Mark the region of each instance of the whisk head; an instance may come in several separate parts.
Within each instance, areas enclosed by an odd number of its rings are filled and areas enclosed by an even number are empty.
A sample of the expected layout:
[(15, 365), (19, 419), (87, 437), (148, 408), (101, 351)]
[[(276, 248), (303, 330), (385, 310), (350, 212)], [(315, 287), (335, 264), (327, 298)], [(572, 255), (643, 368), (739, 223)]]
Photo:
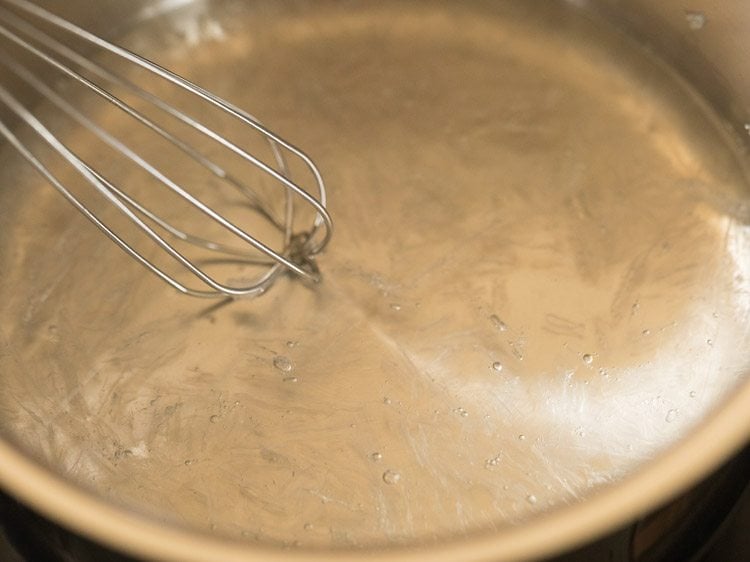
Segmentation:
[(0, 79), (0, 102), (18, 124), (0, 120), (0, 133), (55, 189), (124, 251), (181, 293), (203, 297), (247, 297), (262, 294), (286, 271), (311, 282), (320, 278), (314, 257), (326, 247), (333, 230), (322, 176), (309, 156), (265, 127), (252, 115), (203, 88), (145, 58), (101, 38), (27, 0), (0, 0), (0, 64), (19, 82), (46, 102), (44, 109), (32, 109), (20, 102), (18, 93)]

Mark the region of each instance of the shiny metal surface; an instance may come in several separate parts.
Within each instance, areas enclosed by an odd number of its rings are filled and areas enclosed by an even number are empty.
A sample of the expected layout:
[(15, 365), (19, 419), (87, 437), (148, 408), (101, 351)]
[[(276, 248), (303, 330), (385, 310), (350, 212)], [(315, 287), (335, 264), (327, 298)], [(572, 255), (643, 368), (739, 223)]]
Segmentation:
[(743, 136), (746, 132), (744, 126), (750, 116), (750, 71), (746, 62), (748, 47), (748, 29), (750, 25), (750, 12), (744, 2), (732, 0), (726, 1), (707, 0), (688, 5), (678, 0), (663, 0), (657, 3), (646, 0), (603, 0), (599, 1), (577, 0), (581, 4), (600, 10), (645, 46), (654, 51), (673, 68), (699, 89), (715, 111)]
[[(4, 5), (17, 9), (20, 15), (0, 7), (0, 35), (7, 42), (0, 60), (11, 82), (22, 81), (70, 119), (69, 125), (93, 135), (80, 143), (102, 144), (94, 164), (81, 159), (73, 146), (68, 146), (7, 88), (0, 84), (0, 103), (44, 141), (42, 149), (32, 150), (1, 120), (0, 135), (61, 195), (131, 257), (182, 294), (201, 297), (247, 297), (263, 295), (281, 273), (290, 272), (315, 283), (320, 280), (313, 258), (326, 247), (332, 232), (332, 222), (326, 210), (326, 193), (321, 174), (307, 155), (273, 133), (246, 112), (147, 59), (115, 45), (27, 0), (4, 0)], [(55, 72), (96, 95), (98, 101), (114, 106), (155, 136), (153, 141), (138, 143), (149, 149), (145, 154), (85, 114), (99, 114), (99, 108), (90, 106), (83, 110), (45, 84), (38, 75), (17, 59), (25, 56), (45, 63), (45, 72)], [(52, 153), (78, 173), (74, 177), (122, 214), (136, 232), (154, 244), (202, 285), (196, 290), (141, 251), (122, 232), (112, 227), (80, 194), (60, 181), (54, 165), (38, 154), (45, 148), (52, 148)], [(213, 109), (246, 125), (243, 137), (257, 134), (268, 142), (276, 164), (268, 164), (200, 121)], [(232, 189), (233, 198), (225, 197), (224, 206), (254, 211), (246, 222), (266, 221), (280, 239), (277, 249), (253, 235), (204, 199), (201, 193), (220, 190), (222, 182)], [(193, 145), (175, 125), (181, 125), (202, 140), (212, 142), (251, 166), (233, 175), (214, 157)], [(100, 54), (115, 55), (118, 65), (129, 65), (128, 74), (145, 69), (147, 81), (143, 85), (89, 59), (98, 55), (76, 51), (74, 42), (95, 46)], [(253, 172), (257, 170), (279, 184), (284, 208), (282, 216), (252, 188)], [(198, 194), (188, 185), (178, 183), (152, 162), (155, 153), (162, 159), (177, 159), (179, 166), (193, 167), (192, 180), (200, 186)], [(183, 96), (189, 96), (203, 103), (192, 116), (178, 109), (173, 102), (152, 91), (158, 79)], [(286, 155), (300, 159), (313, 179), (318, 194), (314, 196), (292, 181)], [(165, 125), (108, 88), (118, 88), (175, 121)], [(295, 207), (302, 203), (313, 208), (312, 222), (301, 231), (295, 224)], [(218, 225), (236, 245), (203, 236), (203, 221)], [(204, 264), (234, 264), (234, 281), (217, 278)], [(177, 227), (143, 201), (155, 200), (187, 227)], [(210, 257), (199, 262), (188, 254), (191, 246), (206, 250)], [(59, 42), (39, 25), (62, 31), (64, 38)], [(7, 47), (20, 49), (20, 55), (5, 54)], [(236, 247), (238, 240), (246, 247)]]
[[(750, 362), (750, 195), (738, 125), (726, 122), (667, 65), (585, 9), (570, 3), (223, 2), (197, 5), (141, 22), (123, 41), (237, 104), (252, 108), (265, 123), (308, 148), (327, 179), (338, 233), (325, 255), (322, 283), (312, 289), (283, 279), (265, 298), (213, 307), (166, 292), (71, 211), (8, 150), (0, 152), (0, 374), (0, 429), (8, 441), (98, 497), (162, 521), (165, 535), (141, 527), (144, 553), (177, 526), (218, 537), (205, 549), (231, 546), (244, 554), (326, 556), (400, 546), (477, 554), (475, 536), (501, 536), (481, 558), (517, 558), (547, 552), (553, 543), (517, 545), (513, 539), (549, 518), (572, 533), (588, 506), (613, 493), (642, 507), (663, 498), (657, 485), (704, 465), (695, 451), (710, 450), (728, 417), (744, 428), (739, 407), (719, 409), (731, 394), (743, 395)], [(666, 459), (683, 469), (645, 481), (637, 478)], [(607, 509), (596, 516), (617, 525), (626, 516)]]

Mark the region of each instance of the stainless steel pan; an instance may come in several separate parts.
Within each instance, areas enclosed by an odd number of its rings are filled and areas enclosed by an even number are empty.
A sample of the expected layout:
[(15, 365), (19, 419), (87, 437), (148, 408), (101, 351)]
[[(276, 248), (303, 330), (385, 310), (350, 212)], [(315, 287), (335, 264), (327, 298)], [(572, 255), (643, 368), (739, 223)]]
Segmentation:
[[(289, 280), (259, 300), (214, 307), (167, 292), (66, 207), (10, 150), (0, 149), (0, 484), (12, 494), (60, 523), (105, 544), (142, 557), (181, 560), (355, 559), (516, 560), (552, 555), (625, 524), (685, 490), (740, 447), (750, 432), (750, 189), (747, 182), (750, 12), (742, 1), (700, 2), (687, 13), (681, 2), (595, 2), (252, 2), (70, 3), (52, 8), (155, 59), (253, 112), (311, 154), (326, 175), (337, 233), (321, 264), (325, 281), (313, 290)], [(75, 141), (75, 128), (60, 132)], [(37, 111), (56, 120), (49, 107)]]

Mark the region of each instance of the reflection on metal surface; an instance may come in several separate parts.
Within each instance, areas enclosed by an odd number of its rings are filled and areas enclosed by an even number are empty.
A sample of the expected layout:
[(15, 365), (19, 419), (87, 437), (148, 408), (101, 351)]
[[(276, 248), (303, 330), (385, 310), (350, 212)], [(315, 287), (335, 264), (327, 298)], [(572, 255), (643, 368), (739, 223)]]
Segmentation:
[(313, 289), (281, 280), (276, 292), (257, 302), (210, 306), (166, 293), (55, 199), (8, 151), (0, 152), (0, 377), (0, 425), (2, 433), (69, 478), (108, 498), (169, 520), (240, 539), (296, 545), (365, 547), (386, 542), (414, 543), (522, 522), (552, 508), (580, 500), (637, 468), (688, 433), (748, 372), (750, 336), (750, 191), (733, 142), (691, 91), (633, 44), (564, 4), (504, 2), (457, 4), (228, 2), (214, 15), (225, 35), (186, 49), (179, 17), (137, 29), (129, 42), (236, 103), (250, 107), (282, 134), (299, 139), (326, 174), (338, 227), (337, 241), (326, 256), (326, 281)]

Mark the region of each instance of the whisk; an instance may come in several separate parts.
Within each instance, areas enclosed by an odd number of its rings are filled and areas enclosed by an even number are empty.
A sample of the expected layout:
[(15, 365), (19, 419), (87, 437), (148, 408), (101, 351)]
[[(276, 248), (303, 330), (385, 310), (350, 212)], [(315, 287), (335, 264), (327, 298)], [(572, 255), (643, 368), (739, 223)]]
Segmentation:
[[(9, 124), (0, 120), (0, 135), (69, 202), (134, 259), (181, 293), (201, 297), (250, 297), (264, 293), (280, 275), (286, 272), (315, 283), (320, 277), (314, 259), (326, 246), (332, 234), (332, 221), (326, 209), (326, 192), (321, 174), (309, 156), (265, 127), (255, 117), (203, 88), (141, 56), (110, 42), (26, 0), (0, 0), (0, 63), (31, 90), (92, 137), (119, 160), (110, 172), (102, 170), (111, 160), (98, 158), (96, 166), (88, 162), (25, 105), (0, 81), (0, 101), (18, 123), (31, 133), (32, 143)], [(161, 154), (142, 154), (120, 135), (125, 128), (98, 124), (91, 114), (102, 112), (66, 98), (70, 83), (127, 119), (168, 146), (183, 158), (170, 166), (179, 172), (182, 167), (197, 166), (213, 183), (200, 174), (179, 181), (152, 161)], [(254, 226), (269, 235), (263, 238), (244, 229), (206, 200), (206, 185), (215, 183), (241, 197), (241, 206)], [(210, 111), (240, 127), (243, 141), (252, 134), (269, 146), (273, 164), (268, 163), (202, 120)], [(171, 197), (190, 210), (190, 232), (142, 201), (144, 197), (153, 202), (160, 196)], [(250, 268), (252, 275), (226, 280), (208, 271), (210, 265), (227, 264)], [(192, 111), (185, 110), (161, 92), (175, 90), (198, 106)], [(310, 191), (291, 179), (293, 165), (309, 175)], [(125, 235), (97, 205), (116, 209), (118, 220), (127, 226)], [(139, 196), (133, 194), (133, 186), (116, 178), (131, 175), (129, 167), (137, 170)], [(235, 174), (219, 162), (228, 156), (236, 159), (246, 170)], [(259, 174), (270, 195), (250, 186), (246, 178)], [(134, 232), (152, 247), (145, 250), (130, 240)], [(40, 78), (56, 73), (64, 79), (56, 85)], [(213, 234), (202, 236), (204, 221), (210, 222)], [(188, 255), (190, 248), (212, 258), (198, 258)], [(63, 165), (62, 172), (48, 163), (50, 158)], [(149, 78), (146, 85), (132, 76), (137, 74)], [(162, 204), (168, 211), (173, 203)]]

